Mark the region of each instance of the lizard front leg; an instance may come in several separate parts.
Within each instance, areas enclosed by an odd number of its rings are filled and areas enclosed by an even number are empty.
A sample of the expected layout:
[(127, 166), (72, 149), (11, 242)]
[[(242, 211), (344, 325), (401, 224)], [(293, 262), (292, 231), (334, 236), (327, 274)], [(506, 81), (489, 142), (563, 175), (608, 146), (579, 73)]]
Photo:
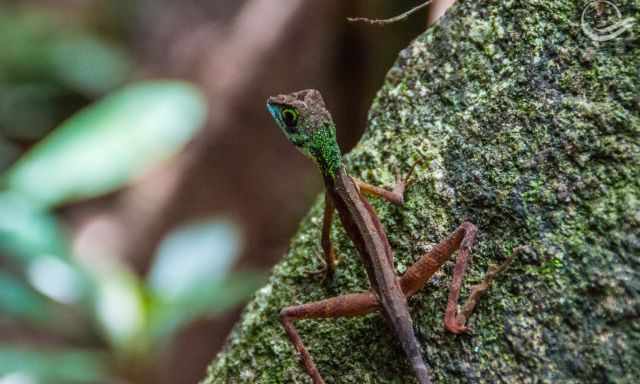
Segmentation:
[(335, 210), (332, 200), (328, 193), (325, 192), (325, 205), (323, 218), (323, 222), (321, 243), (324, 255), (326, 266), (326, 277), (331, 278), (335, 272), (337, 260), (332, 244), (330, 235), (333, 221), (333, 217)]
[(406, 189), (411, 183), (411, 177), (415, 169), (419, 162), (416, 162), (408, 173), (403, 179), (398, 172), (396, 175), (396, 180), (394, 185), (391, 190), (372, 185), (358, 179), (352, 177), (353, 180), (361, 193), (380, 197), (394, 204), (400, 205), (404, 205), (404, 194)]
[(319, 301), (305, 304), (287, 307), (281, 310), (280, 315), (281, 322), (290, 340), (299, 354), (301, 359), (308, 374), (313, 380), (314, 384), (323, 384), (325, 383), (316, 366), (311, 356), (304, 345), (300, 336), (293, 324), (293, 320), (316, 318), (326, 318), (349, 317), (363, 315), (374, 311), (379, 308), (377, 299), (372, 292), (363, 292), (361, 293), (349, 294)]
[(335, 209), (333, 202), (329, 194), (325, 192), (325, 203), (323, 217), (323, 221), (321, 239), (321, 244), (323, 252), (324, 266), (316, 271), (309, 272), (310, 275), (324, 275), (323, 278), (332, 278), (335, 272), (338, 261), (331, 241), (331, 231)]
[(458, 301), (463, 278), (470, 256), (470, 251), (476, 236), (477, 230), (476, 226), (469, 222), (464, 222), (457, 229), (411, 266), (401, 278), (401, 286), (406, 296), (411, 296), (421, 289), (436, 271), (448, 260), (452, 253), (458, 250), (459, 252), (454, 269), (444, 320), (445, 329), (456, 334), (467, 332), (466, 322), (484, 292), (488, 290), (496, 275), (508, 266), (510, 259), (498, 267), (491, 267), (480, 284), (473, 286), (469, 296), (461, 311), (457, 310)]
[[(325, 192), (325, 201), (321, 239), (321, 243), (325, 265), (322, 269), (311, 273), (314, 274), (324, 274), (327, 279), (332, 278), (335, 272), (338, 261), (332, 243), (330, 236), (335, 208), (329, 194)], [(352, 177), (352, 178), (358, 189), (362, 193), (383, 198), (392, 203), (399, 205), (404, 204), (404, 195), (406, 188), (411, 184), (411, 177), (415, 168), (420, 163), (415, 163), (408, 174), (403, 179), (398, 172), (396, 176), (396, 183), (390, 190), (372, 185)]]
[[(325, 264), (324, 268), (311, 274), (324, 274), (326, 278), (330, 279), (334, 275), (338, 261), (331, 240), (331, 231), (335, 209), (333, 202), (329, 194), (325, 192), (325, 201), (321, 239), (321, 243)], [(404, 193), (413, 168), (407, 178), (403, 179), (398, 176), (395, 185), (391, 191), (386, 189), (368, 184), (356, 178), (352, 178), (358, 189), (362, 193), (381, 197), (395, 204), (402, 205), (404, 202)]]

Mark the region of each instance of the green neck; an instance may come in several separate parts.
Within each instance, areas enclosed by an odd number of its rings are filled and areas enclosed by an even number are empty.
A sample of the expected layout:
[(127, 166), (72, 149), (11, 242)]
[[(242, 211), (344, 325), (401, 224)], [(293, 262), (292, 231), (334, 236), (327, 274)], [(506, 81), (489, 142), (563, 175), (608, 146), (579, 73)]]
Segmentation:
[(310, 151), (317, 163), (323, 175), (334, 178), (336, 173), (342, 165), (342, 159), (340, 149), (336, 141), (335, 128), (333, 125), (328, 125), (323, 128), (318, 130), (313, 134)]

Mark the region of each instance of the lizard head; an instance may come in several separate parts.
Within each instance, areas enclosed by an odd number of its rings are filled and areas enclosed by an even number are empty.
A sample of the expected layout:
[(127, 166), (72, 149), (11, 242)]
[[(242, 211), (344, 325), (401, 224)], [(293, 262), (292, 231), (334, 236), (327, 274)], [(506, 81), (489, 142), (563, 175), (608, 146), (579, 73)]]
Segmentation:
[(267, 102), (267, 108), (277, 124), (289, 141), (297, 147), (302, 153), (316, 161), (324, 173), (333, 175), (341, 163), (341, 154), (336, 140), (335, 125), (331, 116), (326, 108), (320, 92), (316, 90), (310, 89), (287, 94), (270, 97)]

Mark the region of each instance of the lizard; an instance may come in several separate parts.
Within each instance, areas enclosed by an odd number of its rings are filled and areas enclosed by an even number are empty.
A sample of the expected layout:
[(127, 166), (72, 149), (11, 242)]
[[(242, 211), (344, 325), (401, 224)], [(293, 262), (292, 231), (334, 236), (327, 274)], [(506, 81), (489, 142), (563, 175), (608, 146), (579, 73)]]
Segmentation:
[(404, 204), (404, 195), (416, 163), (405, 178), (397, 176), (395, 186), (390, 190), (368, 184), (349, 175), (343, 163), (341, 151), (336, 139), (336, 127), (319, 91), (309, 89), (296, 92), (268, 97), (267, 108), (278, 126), (289, 141), (305, 155), (315, 161), (321, 173), (325, 187), (325, 202), (321, 240), (321, 245), (324, 253), (326, 277), (332, 277), (338, 263), (330, 238), (334, 212), (338, 212), (341, 223), (361, 256), (371, 287), (369, 291), (343, 295), (315, 302), (285, 307), (280, 312), (280, 320), (288, 337), (298, 353), (307, 372), (314, 384), (324, 384), (325, 382), (294, 325), (294, 320), (358, 316), (377, 311), (381, 312), (398, 340), (413, 369), (415, 376), (420, 384), (431, 383), (431, 369), (423, 359), (419, 343), (415, 335), (406, 299), (421, 289), (431, 277), (449, 258), (455, 251), (459, 250), (454, 270), (444, 320), (444, 329), (455, 334), (469, 332), (466, 322), (482, 294), (488, 289), (496, 275), (505, 268), (509, 260), (498, 267), (492, 266), (480, 284), (473, 286), (468, 299), (460, 311), (457, 305), (463, 278), (477, 231), (476, 226), (469, 221), (465, 221), (447, 237), (422, 256), (400, 276), (396, 275), (393, 262), (394, 255), (380, 220), (364, 195), (378, 196), (398, 205)]

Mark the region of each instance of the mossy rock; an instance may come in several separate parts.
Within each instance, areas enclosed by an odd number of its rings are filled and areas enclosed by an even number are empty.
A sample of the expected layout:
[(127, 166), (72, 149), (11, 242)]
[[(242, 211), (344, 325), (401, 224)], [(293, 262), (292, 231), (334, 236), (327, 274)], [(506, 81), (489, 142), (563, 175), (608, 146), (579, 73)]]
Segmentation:
[[(518, 246), (512, 265), (495, 282), (470, 319), (473, 335), (457, 336), (444, 332), (442, 321), (454, 258), (409, 302), (417, 334), (437, 383), (567, 383), (634, 382), (640, 375), (640, 57), (640, 3), (617, 1), (622, 16), (636, 18), (632, 29), (609, 41), (595, 42), (584, 33), (580, 21), (586, 1), (532, 1), (461, 1), (441, 20), (402, 51), (371, 108), (369, 130), (345, 161), (349, 172), (374, 184), (391, 184), (396, 166), (405, 171), (418, 159), (429, 159), (417, 168), (417, 180), (409, 190), (404, 208), (373, 200), (396, 254), (396, 266), (399, 273), (466, 219), (476, 223), (480, 232), (465, 282), (465, 288), (480, 281), (489, 265), (506, 260)], [(223, 351), (211, 365), (204, 383), (310, 383), (278, 321), (278, 313), (282, 307), (367, 289), (365, 273), (356, 252), (339, 225), (334, 225), (333, 238), (341, 259), (335, 279), (327, 285), (304, 274), (319, 266), (322, 201), (320, 197), (293, 239), (289, 253), (274, 270), (269, 282), (248, 306)], [(297, 326), (327, 383), (415, 383), (411, 369), (381, 316), (373, 314), (361, 318), (298, 321)]]

